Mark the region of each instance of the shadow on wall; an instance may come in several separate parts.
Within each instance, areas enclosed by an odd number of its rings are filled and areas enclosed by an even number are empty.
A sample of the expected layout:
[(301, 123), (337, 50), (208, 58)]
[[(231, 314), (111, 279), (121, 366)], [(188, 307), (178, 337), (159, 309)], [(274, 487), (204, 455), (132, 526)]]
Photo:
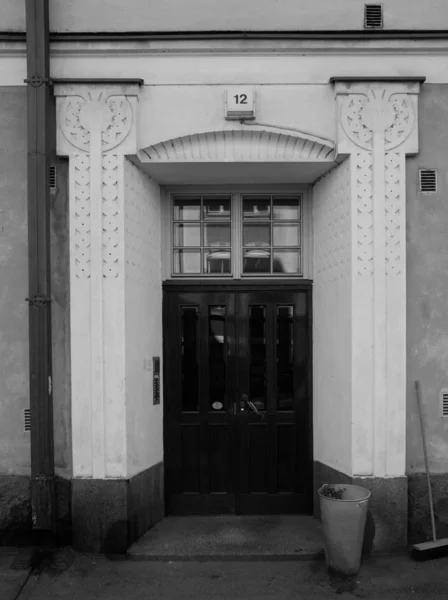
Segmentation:
[(365, 531), (362, 552), (364, 554), (369, 554), (373, 551), (375, 534), (376, 530), (375, 523), (373, 516), (370, 509), (367, 511)]

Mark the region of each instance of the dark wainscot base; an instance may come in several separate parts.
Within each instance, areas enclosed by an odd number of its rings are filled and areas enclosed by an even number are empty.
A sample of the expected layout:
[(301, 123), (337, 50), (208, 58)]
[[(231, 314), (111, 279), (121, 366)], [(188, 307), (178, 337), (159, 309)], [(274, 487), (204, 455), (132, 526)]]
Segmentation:
[(75, 550), (89, 553), (124, 554), (132, 543), (163, 518), (164, 514), (163, 463), (159, 463), (129, 479), (110, 479), (106, 480), (86, 479), (72, 479), (72, 545)]

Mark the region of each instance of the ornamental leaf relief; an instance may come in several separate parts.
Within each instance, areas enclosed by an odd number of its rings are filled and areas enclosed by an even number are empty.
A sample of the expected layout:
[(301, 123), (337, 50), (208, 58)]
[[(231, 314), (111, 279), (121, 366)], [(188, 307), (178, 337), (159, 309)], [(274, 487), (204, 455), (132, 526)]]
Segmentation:
[(113, 149), (122, 143), (131, 131), (133, 115), (131, 105), (126, 97), (122, 96), (110, 96), (105, 102), (108, 112), (108, 117), (102, 131), (102, 143), (103, 151), (108, 151)]
[(356, 269), (358, 275), (371, 275), (373, 272), (373, 161), (372, 154), (368, 152), (363, 152), (355, 154), (356, 184)]
[(81, 96), (69, 96), (66, 99), (61, 112), (60, 121), (61, 130), (68, 141), (79, 150), (88, 151), (90, 143), (90, 133), (89, 129), (85, 127), (81, 117), (83, 108), (85, 104), (85, 99)]
[(367, 125), (364, 120), (364, 109), (368, 102), (367, 96), (359, 94), (360, 95), (351, 95), (346, 97), (342, 109), (341, 122), (345, 132), (350, 139), (358, 146), (365, 149), (372, 149), (372, 131)]
[(405, 199), (401, 197), (401, 191), (402, 165), (400, 153), (387, 153), (385, 157), (385, 211), (386, 223), (385, 227), (386, 237), (386, 275), (399, 275), (404, 271), (403, 258), (403, 242), (402, 237), (405, 233), (402, 229), (405, 225), (403, 221), (402, 207)]
[(359, 147), (366, 150), (373, 150), (373, 131), (384, 131), (385, 150), (387, 151), (397, 147), (405, 141), (412, 131), (415, 121), (414, 111), (410, 97), (405, 94), (388, 94), (386, 89), (370, 89), (364, 94), (351, 94), (346, 96), (342, 104), (341, 115), (341, 123), (345, 133), (351, 141)]
[(94, 130), (97, 130), (101, 138), (101, 145), (103, 153), (109, 151), (120, 145), (130, 133), (132, 126), (133, 114), (132, 107), (128, 99), (124, 96), (115, 95), (105, 96), (104, 92), (89, 92), (88, 97), (78, 96), (68, 96), (62, 106), (60, 118), (60, 127), (66, 139), (76, 148), (85, 152), (89, 151)]
[(75, 277), (78, 279), (86, 279), (90, 278), (91, 256), (91, 235), (90, 204), (90, 160), (88, 155), (80, 154), (74, 154), (71, 159), (73, 162), (72, 167), (74, 175), (74, 199), (71, 217), (72, 221), (71, 225), (73, 240), (73, 260)]
[(415, 114), (412, 106), (410, 97), (404, 94), (396, 94), (391, 97), (389, 101), (393, 108), (394, 112), (394, 118), (392, 123), (385, 131), (385, 149), (388, 150), (395, 148), (405, 141), (410, 134), (414, 126), (415, 118)]
[(119, 278), (119, 240), (120, 226), (119, 193), (118, 189), (119, 167), (119, 156), (115, 154), (107, 154), (103, 156), (102, 177), (102, 225), (103, 245), (102, 249), (103, 273), (103, 278)]

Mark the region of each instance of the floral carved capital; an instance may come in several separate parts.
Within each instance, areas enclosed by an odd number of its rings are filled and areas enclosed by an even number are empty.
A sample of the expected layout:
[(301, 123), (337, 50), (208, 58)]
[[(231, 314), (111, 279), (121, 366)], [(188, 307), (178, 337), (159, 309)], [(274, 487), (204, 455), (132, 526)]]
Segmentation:
[(80, 95), (67, 96), (62, 107), (60, 117), (60, 128), (66, 139), (76, 148), (85, 152), (89, 151), (92, 134), (94, 130), (100, 134), (103, 153), (109, 151), (120, 145), (130, 133), (133, 120), (133, 110), (131, 104), (126, 96), (113, 94), (107, 95), (103, 91), (95, 93), (90, 91), (86, 96)]
[(386, 89), (371, 89), (364, 93), (348, 94), (344, 99), (341, 111), (341, 123), (345, 133), (350, 140), (359, 147), (365, 150), (372, 150), (374, 132), (380, 132), (384, 134), (385, 150), (389, 151), (401, 145), (408, 137), (413, 129), (415, 121), (415, 113), (410, 97), (403, 93), (388, 93)]

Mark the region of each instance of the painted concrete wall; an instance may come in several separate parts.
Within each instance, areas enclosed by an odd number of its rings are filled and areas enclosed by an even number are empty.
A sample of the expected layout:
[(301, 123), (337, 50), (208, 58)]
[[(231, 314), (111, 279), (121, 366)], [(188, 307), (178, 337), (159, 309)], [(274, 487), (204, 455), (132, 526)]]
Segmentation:
[(127, 442), (127, 473), (129, 478), (163, 460), (163, 395), (162, 384), (160, 390), (160, 405), (153, 406), (153, 372), (152, 357), (159, 356), (162, 369), (162, 300), (161, 277), (161, 231), (160, 188), (128, 160), (125, 160), (124, 180), (125, 192), (125, 268), (126, 278), (125, 301), (126, 339), (126, 420)]
[[(258, 49), (241, 44), (244, 55), (238, 46), (227, 53), (223, 48), (229, 48), (224, 42), (217, 49), (212, 45), (191, 45), (182, 53), (171, 44), (166, 48), (161, 44), (153, 53), (151, 45), (129, 44), (109, 45), (95, 49), (93, 44), (84, 45), (82, 55), (68, 45), (54, 47), (51, 62), (51, 74), (56, 78), (140, 78), (153, 89), (157, 86), (170, 86), (174, 97), (179, 95), (179, 87), (191, 84), (230, 86), (235, 84), (291, 86), (296, 85), (316, 85), (328, 87), (329, 79), (335, 76), (386, 76), (390, 77), (425, 76), (427, 83), (447, 83), (448, 59), (444, 42), (439, 46), (432, 46), (428, 57), (428, 44), (419, 43), (418, 50), (414, 50), (416, 44), (397, 49), (387, 44), (376, 50), (361, 44), (349, 51), (346, 44), (330, 50), (325, 43), (314, 51), (314, 45), (302, 48), (301, 44), (280, 52), (276, 42), (269, 42)], [(4, 69), (10, 81), (15, 76), (19, 85), (18, 60), (8, 58), (9, 70)], [(176, 111), (184, 111), (183, 104), (177, 104)], [(334, 120), (333, 109), (329, 116)], [(277, 115), (283, 116), (279, 109)]]
[(22, 31), (26, 29), (25, 6), (25, 0), (0, 0), (0, 8), (1, 20), (0, 31)]
[[(420, 472), (424, 470), (422, 443), (413, 381), (417, 379), (421, 381), (431, 469), (436, 473), (448, 473), (448, 418), (440, 418), (439, 390), (448, 386), (448, 169), (446, 158), (448, 150), (448, 86), (424, 85), (420, 97), (420, 152), (416, 157), (407, 159), (407, 338), (408, 381), (407, 400), (407, 473)], [(438, 194), (418, 194), (418, 172), (419, 168), (438, 168)]]
[[(307, 0), (225, 0), (127, 0), (126, 4), (119, 0), (108, 0), (107, 5), (101, 0), (50, 0), (51, 29), (57, 31), (135, 31), (248, 30), (354, 30), (363, 28), (364, 0), (316, 0), (312, 3)], [(427, 0), (424, 12), (420, 0), (383, 0), (385, 25), (389, 29), (443, 29), (446, 25), (446, 4), (444, 0)], [(21, 6), (11, 16), (18, 23)]]
[[(0, 147), (0, 366), (0, 474), (28, 475), (30, 471), (30, 433), (23, 430), (23, 409), (29, 407), (28, 308), (25, 298), (28, 294), (27, 203), (26, 166), (26, 88), (0, 88), (0, 129), (2, 133), (2, 143)], [(51, 242), (52, 262), (53, 376), (55, 453), (56, 474), (67, 477), (71, 475), (69, 326), (68, 281), (69, 272), (68, 259), (68, 218), (67, 163), (61, 160), (58, 165), (57, 191), (51, 200)]]
[(28, 307), (25, 299), (28, 294), (27, 199), (26, 169), (27, 171), (26, 93), (25, 88), (11, 88), (1, 87), (0, 92), (0, 129), (2, 137), (0, 148), (0, 474), (28, 475), (30, 471), (30, 434), (24, 431), (23, 410), (29, 407), (28, 356)]
[(313, 321), (313, 382), (314, 459), (348, 475), (352, 475), (352, 419), (351, 366), (352, 362), (351, 335), (351, 229), (350, 158), (324, 176), (313, 188), (314, 256), (314, 300), (313, 313), (320, 316)]
[[(219, 0), (127, 0), (126, 4), (119, 0), (108, 0), (107, 4), (102, 0), (50, 0), (50, 22), (52, 31), (170, 31), (269, 30), (354, 30), (363, 28), (364, 0), (316, 0), (312, 2), (305, 0), (244, 0), (227, 0), (223, 2)], [(446, 5), (445, 0), (427, 0), (424, 12), (420, 0), (383, 0), (385, 24), (386, 29), (445, 29)], [(25, 27), (25, 0), (1, 0), (0, 7), (2, 18), (1, 31), (23, 31)]]

